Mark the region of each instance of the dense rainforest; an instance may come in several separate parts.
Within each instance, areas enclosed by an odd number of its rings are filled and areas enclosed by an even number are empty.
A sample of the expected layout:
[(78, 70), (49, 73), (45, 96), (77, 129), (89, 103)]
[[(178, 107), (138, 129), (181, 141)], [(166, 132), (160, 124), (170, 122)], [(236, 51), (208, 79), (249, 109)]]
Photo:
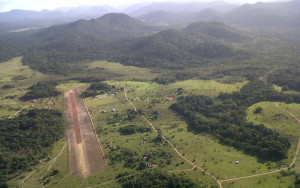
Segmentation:
[(30, 166), (40, 164), (39, 160), (47, 156), (49, 153), (54, 142), (58, 141), (64, 134), (64, 124), (61, 112), (55, 110), (33, 109), (25, 113), (25, 112), (18, 116), (12, 119), (6, 119), (0, 120), (0, 182), (4, 182), (6, 181), (15, 175), (20, 173), (30, 167)]
[(246, 108), (258, 102), (265, 101), (287, 101), (294, 100), (294, 102), (300, 103), (299, 96), (294, 97), (275, 91), (272, 86), (261, 81), (253, 81), (244, 86), (239, 92), (235, 92), (232, 94), (222, 94), (215, 98), (213, 98), (206, 96), (192, 96), (180, 97), (176, 103), (170, 107), (172, 109), (185, 117), (188, 122), (191, 129), (199, 133), (207, 133), (212, 135), (222, 143), (232, 146), (248, 154), (254, 155), (261, 159), (274, 161), (281, 160), (287, 156), (287, 152), (290, 147), (290, 143), (287, 138), (282, 137), (277, 132), (262, 125), (255, 125), (252, 123), (246, 121)]
[[(219, 29), (219, 32), (226, 31), (226, 35), (231, 36), (244, 36), (238, 30), (228, 27), (224, 24), (214, 23), (201, 24), (204, 26), (197, 30), (193, 27), (188, 27), (183, 31), (171, 29), (162, 31), (162, 28), (154, 27), (147, 25), (142, 22), (123, 14), (109, 14), (103, 16), (98, 19), (88, 20), (81, 20), (67, 24), (52, 27), (35, 31), (31, 31), (19, 33), (8, 34), (0, 36), (0, 41), (5, 46), (13, 46), (3, 51), (2, 61), (17, 56), (24, 56), (23, 62), (32, 68), (42, 72), (56, 74), (68, 74), (74, 72), (78, 72), (84, 68), (83, 62), (101, 59), (106, 60), (119, 62), (128, 65), (174, 69), (178, 69), (186, 67), (196, 67), (206, 63), (210, 59), (234, 58), (247, 59), (251, 57), (251, 53), (244, 51), (246, 50), (236, 49), (225, 40), (226, 36), (213, 35), (209, 36), (211, 27)], [(242, 41), (247, 38), (237, 37), (237, 41)], [(209, 28), (203, 31), (203, 27)]]

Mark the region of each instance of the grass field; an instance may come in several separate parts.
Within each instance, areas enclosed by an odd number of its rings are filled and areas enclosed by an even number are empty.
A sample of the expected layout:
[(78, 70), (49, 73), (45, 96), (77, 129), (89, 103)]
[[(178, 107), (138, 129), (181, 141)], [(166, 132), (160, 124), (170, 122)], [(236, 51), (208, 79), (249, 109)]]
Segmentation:
[(70, 82), (59, 84), (61, 85), (57, 85), (56, 87), (59, 91), (64, 92), (70, 90), (79, 88), (77, 89), (82, 90), (83, 90), (87, 88), (89, 84), (85, 83), (80, 83), (76, 81), (68, 81)]
[(231, 92), (240, 90), (247, 82), (247, 81), (240, 82), (233, 84), (226, 84), (218, 82), (214, 80), (189, 80), (185, 81), (178, 82), (169, 85), (165, 88), (170, 89), (183, 88), (186, 92), (186, 94), (195, 94), (199, 95), (216, 96), (222, 92), (225, 93), (231, 93)]
[(226, 182), (222, 184), (223, 188), (237, 188), (241, 187), (250, 188), (290, 188), (294, 186), (294, 177), (292, 176), (284, 176), (279, 172), (275, 173), (258, 177), (244, 179), (230, 182)]
[(125, 79), (123, 78), (130, 79), (136, 79), (147, 80), (151, 80), (158, 76), (158, 74), (154, 73), (152, 73), (149, 69), (130, 66), (126, 66), (118, 63), (109, 62), (105, 61), (96, 61), (91, 63), (90, 63), (88, 68), (91, 69), (101, 68), (113, 74), (118, 74), (120, 75), (120, 79)]

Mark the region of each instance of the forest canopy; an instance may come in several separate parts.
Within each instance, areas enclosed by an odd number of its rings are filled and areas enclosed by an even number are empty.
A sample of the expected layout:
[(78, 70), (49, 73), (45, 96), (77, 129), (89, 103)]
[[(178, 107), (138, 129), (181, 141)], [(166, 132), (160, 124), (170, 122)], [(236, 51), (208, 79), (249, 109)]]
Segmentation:
[(49, 152), (53, 143), (63, 137), (64, 131), (63, 121), (61, 112), (55, 110), (33, 109), (25, 113), (23, 113), (19, 116), (15, 118), (11, 119), (6, 119), (0, 120), (0, 182), (4, 182), (11, 178), (11, 174), (19, 170), (25, 170), (30, 166), (38, 164), (40, 159), (44, 158)]

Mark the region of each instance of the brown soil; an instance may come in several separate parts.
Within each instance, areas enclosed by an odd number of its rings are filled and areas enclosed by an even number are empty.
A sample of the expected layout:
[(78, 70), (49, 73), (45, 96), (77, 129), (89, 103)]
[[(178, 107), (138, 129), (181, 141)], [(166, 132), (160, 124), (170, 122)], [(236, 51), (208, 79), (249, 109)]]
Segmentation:
[(65, 117), (67, 121), (67, 131), (68, 147), (69, 169), (70, 173), (79, 178), (85, 178), (96, 174), (104, 169), (106, 165), (106, 163), (99, 144), (95, 133), (93, 127), (91, 120), (83, 102), (78, 96), (78, 91), (70, 90), (64, 94), (64, 105)]

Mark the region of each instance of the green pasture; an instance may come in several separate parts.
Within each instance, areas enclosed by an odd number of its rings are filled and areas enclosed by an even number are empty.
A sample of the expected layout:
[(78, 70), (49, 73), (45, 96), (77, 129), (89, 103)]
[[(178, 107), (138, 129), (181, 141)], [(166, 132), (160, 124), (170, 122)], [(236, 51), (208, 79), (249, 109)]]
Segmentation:
[(223, 92), (224, 93), (230, 93), (235, 91), (239, 91), (247, 82), (248, 81), (238, 82), (234, 84), (226, 84), (218, 82), (214, 80), (187, 80), (185, 81), (177, 82), (169, 85), (165, 88), (172, 90), (172, 89), (183, 88), (186, 92), (186, 94), (203, 95), (212, 96), (216, 96)]
[(146, 68), (142, 68), (131, 66), (126, 66), (119, 63), (110, 62), (104, 61), (96, 61), (89, 64), (88, 69), (95, 69), (100, 68), (113, 74), (117, 74), (120, 75), (119, 79), (125, 78), (130, 80), (131, 79), (151, 80), (158, 76), (159, 74), (151, 72), (150, 70)]
[(241, 188), (239, 187), (248, 188), (292, 188), (294, 185), (294, 177), (292, 176), (283, 176), (282, 173), (278, 172), (270, 174), (256, 177), (253, 177), (239, 180), (226, 182), (222, 183), (223, 188)]

